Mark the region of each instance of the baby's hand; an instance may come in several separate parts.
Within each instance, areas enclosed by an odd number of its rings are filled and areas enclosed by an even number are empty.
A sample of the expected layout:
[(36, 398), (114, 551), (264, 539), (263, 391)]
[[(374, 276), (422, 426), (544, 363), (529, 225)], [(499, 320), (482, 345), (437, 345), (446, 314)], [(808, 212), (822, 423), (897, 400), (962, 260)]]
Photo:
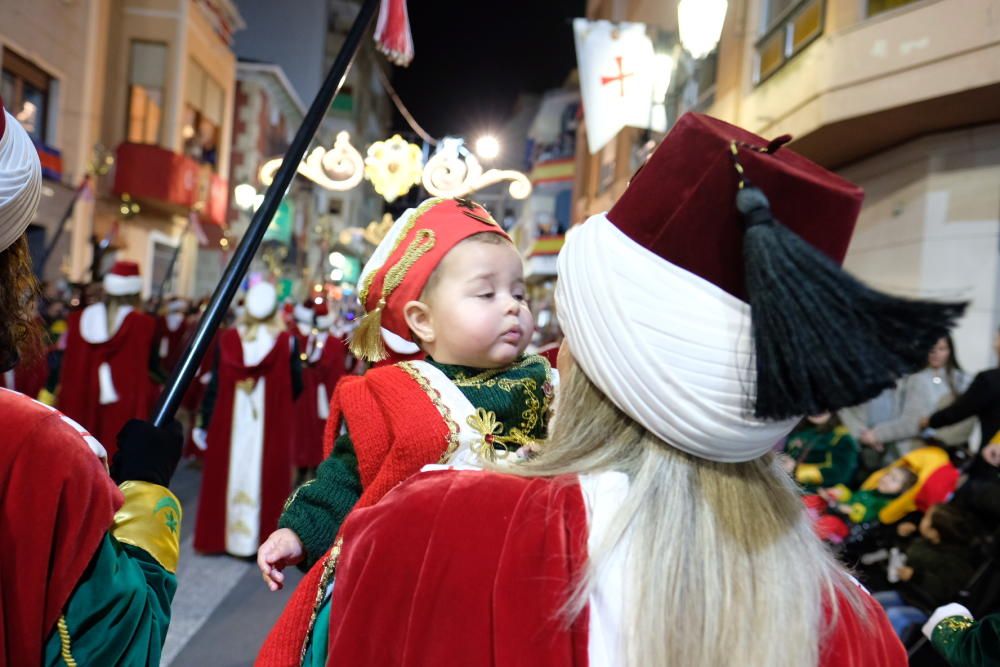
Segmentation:
[(917, 528), (916, 524), (912, 522), (902, 522), (897, 527), (897, 534), (901, 537), (907, 537), (911, 535), (916, 532)]
[(293, 565), (301, 561), (304, 556), (304, 547), (295, 532), (287, 528), (280, 528), (271, 534), (258, 550), (257, 563), (265, 582), (271, 591), (277, 591), (283, 587), (284, 575), (281, 571), (288, 565)]

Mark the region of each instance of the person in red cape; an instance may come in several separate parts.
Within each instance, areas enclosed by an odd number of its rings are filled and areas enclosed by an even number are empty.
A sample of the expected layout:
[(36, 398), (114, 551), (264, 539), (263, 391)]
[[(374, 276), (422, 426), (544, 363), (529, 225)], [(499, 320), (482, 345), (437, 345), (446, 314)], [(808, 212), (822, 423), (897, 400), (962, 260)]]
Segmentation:
[[(0, 388), (0, 417), (5, 433), (0, 443), (0, 609), (0, 666), (158, 664), (169, 621), (179, 546), (180, 505), (166, 487), (179, 457), (180, 441), (176, 428), (161, 430), (143, 422), (131, 421), (119, 436), (119, 450), (109, 474), (105, 447), (79, 425), (53, 409), (19, 393)], [(28, 135), (0, 102), (0, 372), (5, 372), (21, 358), (29, 365), (42, 350), (42, 333), (33, 310), (38, 287), (33, 274), (25, 232), (37, 209), (42, 182), (37, 151)]]
[(179, 298), (169, 300), (164, 315), (157, 317), (156, 343), (160, 366), (163, 372), (169, 375), (177, 364), (184, 349), (184, 343), (189, 331), (187, 316), (188, 305), (186, 300)]
[[(862, 190), (789, 150), (722, 121), (687, 113), (673, 128), (610, 211), (592, 217), (569, 234), (559, 259), (558, 314), (565, 338), (559, 362), (562, 379), (550, 437), (535, 457), (505, 473), (428, 468), (392, 489), (379, 503), (353, 512), (342, 527), (327, 581), (335, 577), (331, 598), (318, 590), (310, 634), (297, 655), (305, 665), (591, 665), (714, 667), (734, 663), (783, 667), (904, 667), (906, 654), (877, 603), (852, 579), (813, 532), (792, 479), (779, 467), (772, 450), (801, 417), (865, 401), (923, 363), (924, 350), (953, 325), (965, 305), (904, 300), (873, 291), (840, 268), (862, 202)], [(839, 326), (829, 326), (816, 313), (835, 313)]]
[(297, 329), (296, 333), (303, 367), (303, 390), (296, 402), (295, 429), (292, 448), (292, 462), (300, 479), (305, 477), (319, 466), (323, 459), (323, 434), (330, 411), (330, 401), (337, 383), (347, 370), (348, 349), (345, 341), (333, 335), (331, 331), (334, 324), (328, 305), (324, 302), (309, 310), (308, 321), (299, 321), (298, 306), (296, 314)]
[(279, 318), (274, 285), (261, 281), (246, 293), (246, 315), (237, 327), (220, 332), (218, 338), (218, 361), (203, 404), (202, 428), (208, 432), (196, 437), (205, 441), (204, 470), (194, 538), (194, 548), (203, 553), (227, 553), (237, 556), (255, 555), (261, 540), (274, 530), (291, 485), (291, 437), (295, 398), (301, 391), (301, 367), (296, 345)]
[[(128, 420), (147, 418), (156, 392), (150, 369), (158, 366), (154, 344), (156, 320), (138, 309), (142, 281), (137, 263), (119, 260), (103, 278), (104, 299), (70, 315), (56, 403), (62, 412), (81, 424), (103, 443), (114, 443), (117, 434)], [(110, 455), (114, 454), (114, 445), (108, 445)]]

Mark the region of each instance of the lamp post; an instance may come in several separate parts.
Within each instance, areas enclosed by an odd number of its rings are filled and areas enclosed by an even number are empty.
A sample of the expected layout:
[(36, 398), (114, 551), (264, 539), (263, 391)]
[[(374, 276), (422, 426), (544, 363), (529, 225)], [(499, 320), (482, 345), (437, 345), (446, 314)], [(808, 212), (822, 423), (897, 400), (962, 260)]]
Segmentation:
[(727, 11), (728, 5), (727, 0), (680, 0), (677, 7), (678, 17), (678, 26), (681, 43), (686, 51), (695, 59), (702, 59), (714, 51), (719, 42)]

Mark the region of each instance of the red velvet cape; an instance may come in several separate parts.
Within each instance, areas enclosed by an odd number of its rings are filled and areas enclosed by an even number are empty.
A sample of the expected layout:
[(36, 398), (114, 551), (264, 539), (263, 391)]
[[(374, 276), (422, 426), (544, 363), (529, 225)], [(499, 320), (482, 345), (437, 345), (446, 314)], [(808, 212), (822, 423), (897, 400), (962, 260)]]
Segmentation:
[(191, 422), (188, 429), (183, 453), (184, 457), (192, 457), (200, 459), (204, 458), (204, 452), (195, 445), (192, 436), (193, 430), (198, 421), (200, 407), (206, 390), (206, 385), (203, 381), (204, 377), (213, 370), (218, 352), (218, 342), (220, 331), (217, 331), (210, 342), (207, 350), (200, 363), (197, 373), (187, 389), (182, 400), (182, 406), (188, 411)]
[(4, 437), (0, 439), (0, 517), (0, 666), (40, 665), (44, 646), (72, 592), (124, 499), (79, 432), (56, 412), (20, 394), (0, 389), (0, 412), (3, 416)]
[(343, 530), (344, 546), (338, 566), (331, 616), (328, 666), (347, 667), (371, 665), (517, 667), (533, 665), (586, 667), (588, 614), (584, 613), (571, 621), (559, 613), (587, 563), (587, 518), (581, 491), (575, 480), (532, 479), (473, 473), (438, 471), (417, 475), (374, 506), (352, 513)]
[[(323, 461), (323, 440), (326, 418), (320, 417), (318, 409), (318, 389), (321, 384), (325, 387), (328, 400), (332, 400), (336, 385), (346, 371), (347, 347), (345, 341), (331, 334), (326, 339), (319, 359), (315, 364), (303, 363), (303, 390), (296, 402), (295, 433), (292, 450), (293, 465), (297, 467), (315, 468)], [(301, 354), (307, 353), (308, 337), (302, 335), (295, 333)]]
[[(370, 506), (379, 501), (387, 492), (427, 464), (436, 463), (447, 449), (449, 442), (449, 428), (426, 392), (399, 366), (384, 366), (371, 369), (363, 376), (347, 376), (337, 386), (331, 402), (331, 411), (324, 436), (324, 456), (330, 456), (343, 419), (347, 424), (358, 461), (363, 492), (355, 508)], [(317, 562), (300, 582), (280, 617), (266, 639), (257, 660), (257, 665), (291, 667), (299, 665), (300, 652), (304, 643), (323, 569), (324, 558)]]
[[(559, 614), (587, 560), (587, 519), (579, 486), (572, 478), (534, 479), (480, 472), (435, 471), (415, 476), (391, 492), (377, 505), (352, 513), (343, 527), (343, 548), (338, 566), (329, 626), (328, 667), (475, 665), (479, 667), (578, 667), (588, 665), (586, 613), (569, 626)], [(880, 606), (867, 593), (862, 597), (869, 616), (863, 622), (846, 602), (839, 602), (839, 621), (822, 640), (820, 667), (906, 667), (907, 656)]]
[(227, 329), (219, 334), (218, 394), (207, 435), (208, 447), (206, 452), (193, 546), (202, 553), (221, 553), (225, 551), (228, 481), (234, 401), (237, 383), (245, 379), (266, 379), (264, 391), (264, 430), (262, 463), (259, 538), (264, 539), (275, 530), (282, 507), (290, 492), (291, 478), (289, 436), (293, 411), (289, 356), (291, 350), (288, 332), (282, 332), (277, 336), (273, 348), (257, 366), (248, 367), (244, 364), (242, 343), (237, 329)]
[[(130, 418), (147, 419), (157, 390), (148, 372), (150, 354), (153, 346), (156, 324), (154, 317), (134, 311), (128, 314), (115, 334), (105, 343), (93, 344), (84, 341), (80, 331), (81, 310), (69, 315), (66, 348), (62, 363), (60, 388), (58, 396), (58, 408), (93, 434), (108, 451), (109, 461), (117, 449), (116, 438), (119, 431)], [(118, 401), (107, 405), (99, 405), (98, 368), (103, 361), (109, 363)]]
[(32, 398), (36, 398), (47, 382), (49, 370), (46, 354), (41, 354), (36, 358), (18, 363), (13, 370), (14, 387), (9, 387)]
[[(168, 374), (172, 372), (179, 360), (181, 354), (184, 349), (189, 330), (188, 321), (185, 319), (175, 332), (168, 329), (165, 316), (157, 317), (156, 348), (162, 370)], [(160, 358), (159, 353), (164, 338), (167, 342), (167, 355)]]

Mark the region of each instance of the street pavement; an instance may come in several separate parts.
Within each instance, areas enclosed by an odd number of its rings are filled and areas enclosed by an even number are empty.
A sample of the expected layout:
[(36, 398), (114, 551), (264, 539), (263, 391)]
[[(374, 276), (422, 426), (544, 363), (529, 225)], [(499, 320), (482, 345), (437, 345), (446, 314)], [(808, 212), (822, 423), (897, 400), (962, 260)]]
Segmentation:
[(277, 618), (301, 577), (301, 573), (293, 567), (286, 571), (288, 577), (285, 589), (276, 593), (268, 591), (253, 561), (226, 556), (204, 556), (196, 554), (192, 547), (201, 471), (187, 462), (182, 462), (171, 484), (171, 488), (181, 501), (184, 513), (181, 535), (181, 557), (178, 569), (178, 589), (174, 599), (171, 623), (160, 664), (166, 667), (240, 667), (251, 665), (269, 630)]

